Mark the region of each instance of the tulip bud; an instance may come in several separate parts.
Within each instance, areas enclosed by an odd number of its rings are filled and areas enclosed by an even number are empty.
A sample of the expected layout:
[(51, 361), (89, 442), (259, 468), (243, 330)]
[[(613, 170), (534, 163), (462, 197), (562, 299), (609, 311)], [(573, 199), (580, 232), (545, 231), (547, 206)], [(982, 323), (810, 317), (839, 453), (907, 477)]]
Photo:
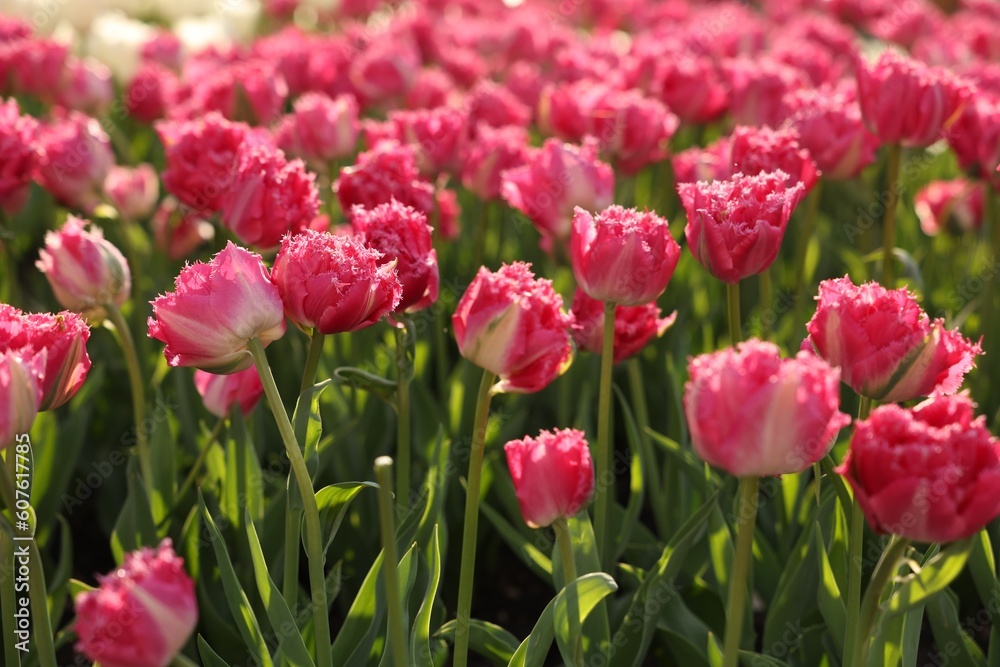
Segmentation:
[(157, 174), (150, 164), (141, 164), (134, 168), (115, 166), (109, 172), (104, 183), (105, 194), (123, 219), (133, 221), (148, 217), (156, 204), (159, 193), (159, 182)]
[(524, 520), (531, 528), (541, 528), (549, 525), (558, 519), (572, 517), (590, 502), (595, 483), (593, 465), (588, 444), (582, 432), (573, 428), (551, 431), (541, 431), (537, 438), (528, 437), (508, 442), (504, 447), (508, 465)]
[(184, 562), (173, 550), (171, 540), (167, 537), (156, 550), (145, 548), (126, 554), (121, 567), (99, 578), (100, 586), (96, 589), (79, 594), (75, 601), (77, 619), (74, 628), (78, 638), (76, 649), (103, 667), (167, 667), (181, 650), (196, 627), (198, 612), (194, 583), (184, 569)]
[(129, 298), (131, 287), (131, 273), (127, 262), (118, 249), (103, 237), (103, 233), (99, 228), (85, 229), (89, 222), (71, 215), (59, 231), (51, 231), (46, 234), (45, 246), (36, 265), (46, 276), (59, 303), (69, 310), (83, 314), (89, 319), (100, 321), (104, 316), (103, 308), (106, 303), (121, 306)]
[(44, 376), (44, 355), (28, 358), (24, 358), (14, 351), (0, 352), (0, 450), (14, 442), (17, 437), (29, 431), (37, 414), (42, 397), (41, 381)]
[(39, 132), (37, 148), (40, 155), (38, 182), (62, 204), (89, 213), (100, 203), (104, 180), (114, 161), (109, 139), (97, 121), (78, 112), (60, 114), (54, 122), (42, 126)]
[(227, 417), (233, 404), (237, 404), (243, 415), (250, 414), (263, 395), (264, 389), (258, 371), (254, 366), (242, 371), (226, 375), (219, 375), (196, 369), (194, 376), (194, 384), (208, 411), (219, 418)]
[(294, 104), (293, 113), (285, 117), (275, 132), (275, 138), (279, 147), (289, 154), (304, 159), (314, 171), (323, 172), (327, 170), (331, 161), (353, 155), (356, 147), (359, 133), (358, 106), (354, 98), (346, 94), (333, 99), (321, 93), (311, 92), (299, 97)]
[(738, 477), (778, 475), (803, 471), (829, 453), (839, 430), (850, 422), (850, 418), (839, 411), (839, 371), (813, 355), (801, 351), (795, 358), (782, 359), (777, 345), (751, 339), (733, 348), (693, 358), (689, 364), (689, 381), (685, 387), (684, 408), (695, 452), (705, 461)]

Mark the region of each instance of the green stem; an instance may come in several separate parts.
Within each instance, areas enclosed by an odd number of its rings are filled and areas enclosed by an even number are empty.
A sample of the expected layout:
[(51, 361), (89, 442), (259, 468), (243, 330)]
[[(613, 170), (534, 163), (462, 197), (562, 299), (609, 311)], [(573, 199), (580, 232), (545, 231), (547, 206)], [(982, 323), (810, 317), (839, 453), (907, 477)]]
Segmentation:
[(740, 479), (737, 506), (737, 542), (728, 594), (724, 647), (724, 667), (736, 667), (739, 662), (739, 655), (749, 583), (749, 573), (751, 562), (753, 536), (758, 506), (757, 496), (759, 485), (759, 477), (745, 477)]
[[(848, 539), (849, 559), (846, 632), (844, 647), (844, 656), (851, 656), (855, 654), (856, 648), (866, 640), (858, 634), (860, 629), (859, 620), (863, 571), (863, 553), (865, 518), (859, 503), (854, 497), (849, 513), (850, 519)], [(871, 409), (871, 399), (861, 396), (859, 402), (858, 421), (867, 419)]]
[(760, 305), (762, 334), (762, 338), (767, 339), (771, 337), (771, 331), (768, 315), (773, 309), (773, 290), (771, 276), (771, 268), (767, 267), (759, 275)]
[(208, 440), (196, 459), (176, 496), (175, 507), (179, 506), (181, 501), (194, 484), (198, 474), (222, 427), (225, 422), (225, 418), (219, 418), (215, 426), (209, 436)]
[(726, 283), (727, 293), (728, 316), (730, 339), (730, 344), (735, 345), (742, 341), (742, 329), (740, 307), (740, 287), (739, 282), (735, 283)]
[[(577, 579), (576, 567), (571, 538), (566, 518), (559, 518), (552, 524), (556, 536), (557, 544), (563, 570), (563, 584), (566, 588)], [(574, 589), (566, 592), (569, 621), (569, 636), (573, 638), (573, 667), (582, 667), (583, 663), (582, 638), (578, 592)]]
[(874, 630), (879, 611), (880, 600), (883, 592), (899, 568), (901, 558), (909, 544), (908, 540), (895, 534), (883, 553), (873, 573), (869, 586), (865, 594), (858, 620), (858, 627), (855, 633), (858, 638), (852, 652), (850, 661), (846, 663), (846, 667), (862, 667), (867, 664), (871, 636)]
[(647, 430), (650, 426), (648, 406), (645, 393), (645, 384), (639, 359), (634, 357), (628, 361), (628, 374), (631, 397), (639, 432), (640, 444), (647, 462), (645, 466), (648, 477), (647, 488), (656, 490), (652, 495), (652, 505), (655, 523), (660, 537), (666, 539), (669, 527), (669, 505), (670, 491), (665, 480), (661, 480), (659, 468), (656, 464), (656, 458), (652, 450)]
[(173, 667), (198, 667), (198, 663), (193, 661), (182, 654), (178, 653), (173, 660)]
[(410, 503), (411, 459), (411, 428), (410, 405), (411, 352), (414, 342), (409, 321), (404, 319), (395, 330), (397, 377), (396, 406), (397, 410), (397, 453), (398, 463), (396, 487), (396, 498), (402, 509), (407, 509)]
[(484, 370), (477, 397), (475, 417), (471, 444), (463, 532), (455, 641), (454, 667), (466, 667), (468, 663), (469, 631), (477, 541), (482, 466), (492, 387), (495, 380), (495, 374)]
[(614, 332), (616, 304), (608, 300), (604, 304), (604, 320), (599, 393), (598, 422), (598, 433), (596, 447), (595, 531), (598, 553), (603, 572), (610, 570), (613, 551), (612, 541), (609, 536), (609, 516), (614, 494), (614, 474), (611, 468), (611, 455), (610, 430), (612, 414), (611, 402), (614, 340)]
[(895, 246), (896, 212), (901, 186), (899, 182), (899, 176), (901, 157), (901, 145), (891, 143), (888, 147), (887, 196), (883, 227), (883, 281), (884, 286), (891, 289), (895, 284), (893, 251)]
[(805, 219), (802, 224), (796, 246), (793, 287), (795, 295), (795, 316), (794, 323), (797, 327), (802, 321), (802, 311), (805, 306), (805, 293), (806, 289), (805, 274), (805, 266), (809, 243), (815, 230), (823, 183), (823, 179), (819, 179), (809, 195)]
[(33, 626), (33, 637), (38, 656), (38, 664), (42, 667), (57, 667), (54, 639), (48, 607), (47, 589), (41, 556), (36, 541), (32, 538), (29, 543), (30, 600)]
[(376, 481), (379, 485), (378, 500), (380, 527), (383, 550), (382, 570), (386, 591), (388, 607), (388, 639), (395, 667), (406, 667), (408, 659), (405, 627), (402, 615), (403, 605), (399, 585), (397, 568), (398, 558), (395, 537), (395, 524), (392, 491), (392, 468), (393, 462), (390, 457), (383, 456), (376, 459), (374, 467)]
[(332, 667), (332, 649), (325, 584), (323, 543), (318, 509), (309, 474), (300, 447), (297, 442), (292, 425), (284, 408), (262, 344), (258, 338), (251, 338), (248, 342), (248, 347), (258, 371), (269, 403), (291, 464), (291, 468), (303, 502), (306, 528), (306, 549), (309, 568), (317, 663), (317, 667)]
[(4, 531), (0, 531), (0, 568), (2, 568), (2, 577), (0, 577), (0, 610), (2, 614), (3, 639), (5, 663), (8, 667), (18, 667), (20, 663), (20, 652), (16, 646), (17, 639), (15, 634), (16, 626), (16, 619), (14, 615), (16, 606), (16, 600), (14, 576), (15, 571), (14, 552), (14, 545), (12, 537)]
[(123, 351), (131, 388), (137, 447), (142, 474), (147, 489), (153, 490), (154, 482), (148, 438), (144, 425), (146, 404), (145, 393), (145, 386), (134, 341), (129, 327), (117, 306), (112, 303), (105, 303), (103, 307), (113, 327)]
[(315, 329), (310, 338), (310, 343), (302, 379), (300, 386), (300, 395), (314, 385), (318, 369), (319, 363), (322, 357), (326, 335)]

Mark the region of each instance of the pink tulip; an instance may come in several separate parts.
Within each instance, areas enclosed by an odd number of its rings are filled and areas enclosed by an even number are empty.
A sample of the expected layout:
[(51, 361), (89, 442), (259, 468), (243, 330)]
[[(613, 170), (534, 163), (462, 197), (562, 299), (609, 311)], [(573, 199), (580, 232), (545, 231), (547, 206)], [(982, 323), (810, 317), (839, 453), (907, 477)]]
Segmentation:
[(218, 374), (230, 374), (249, 368), (253, 362), (248, 347), (249, 339), (257, 337), (264, 346), (284, 335), (286, 328), (281, 297), (259, 255), (230, 243), (207, 263), (195, 262), (184, 267), (175, 281), (175, 291), (159, 296), (152, 303), (153, 316), (148, 319), (148, 335), (166, 344), (165, 355), (170, 366), (192, 366)]
[(37, 177), (40, 185), (51, 193), (61, 204), (89, 213), (100, 203), (104, 180), (114, 161), (108, 137), (96, 120), (78, 112), (60, 113), (53, 122), (42, 126), (38, 134), (39, 168)]
[(798, 183), (803, 184), (806, 194), (814, 186), (820, 175), (816, 165), (808, 151), (801, 147), (797, 131), (788, 127), (776, 130), (768, 127), (749, 127), (741, 126), (734, 129), (731, 140), (731, 152), (730, 163), (734, 172), (739, 172), (751, 176), (766, 172), (781, 171), (789, 175), (785, 185), (791, 187)]
[(395, 263), (396, 272), (402, 287), (401, 298), (396, 307), (396, 312), (414, 312), (425, 309), (435, 303), (438, 297), (439, 279), (437, 256), (432, 243), (432, 229), (427, 223), (426, 215), (416, 210), (393, 200), (370, 210), (356, 207), (350, 212), (353, 231), (361, 242), (382, 254), (381, 264)]
[(156, 550), (145, 548), (126, 554), (122, 566), (99, 578), (100, 585), (97, 589), (79, 594), (75, 601), (77, 619), (74, 628), (78, 638), (76, 649), (103, 667), (166, 667), (176, 657), (194, 630), (199, 618), (194, 583), (184, 569), (184, 561), (174, 553), (171, 540), (167, 537)]
[(778, 475), (803, 471), (829, 453), (838, 431), (850, 422), (850, 418), (839, 411), (839, 371), (813, 355), (801, 351), (795, 358), (782, 359), (779, 348), (772, 343), (750, 340), (732, 348), (693, 358), (688, 367), (690, 379), (685, 388), (684, 406), (694, 450), (703, 460), (738, 477)]
[(583, 433), (573, 428), (550, 431), (541, 431), (537, 438), (527, 437), (509, 442), (503, 447), (524, 521), (532, 528), (546, 527), (561, 518), (570, 518), (588, 504), (593, 494), (595, 482), (593, 465), (588, 444)]
[(739, 173), (726, 180), (678, 184), (678, 191), (688, 219), (685, 234), (688, 246), (701, 265), (723, 282), (733, 283), (766, 270), (776, 258), (791, 214), (803, 195), (804, 187), (801, 182), (788, 188), (788, 174), (778, 171), (749, 176)]
[[(661, 336), (676, 320), (676, 311), (666, 318), (662, 318), (660, 309), (654, 302), (636, 306), (615, 306), (613, 362), (617, 364), (634, 355), (640, 353), (652, 339)], [(571, 309), (571, 314), (573, 318), (572, 335), (577, 347), (595, 354), (603, 353), (604, 307), (603, 303), (590, 297), (581, 289), (576, 289)]]
[(188, 258), (199, 247), (214, 238), (215, 228), (196, 212), (181, 205), (172, 197), (168, 197), (163, 200), (151, 219), (154, 240), (158, 250), (166, 255), (170, 260), (175, 261)]
[(242, 371), (226, 375), (219, 375), (196, 369), (194, 376), (194, 384), (207, 410), (212, 414), (220, 418), (227, 417), (233, 405), (237, 405), (244, 416), (251, 413), (265, 392), (258, 371), (254, 366)]
[(101, 63), (91, 60), (79, 60), (72, 58), (67, 63), (63, 76), (62, 84), (57, 95), (58, 103), (67, 108), (99, 116), (106, 114), (114, 98), (114, 90), (110, 68)]
[(893, 533), (918, 542), (949, 542), (973, 536), (1000, 514), (1000, 443), (986, 428), (985, 417), (974, 417), (975, 404), (963, 394), (931, 398), (911, 409), (887, 404), (875, 409), (869, 419), (858, 423), (843, 464), (838, 470), (851, 486), (870, 525), (879, 533)]
[(460, 354), (474, 364), (500, 377), (497, 391), (528, 393), (539, 391), (566, 370), (571, 360), (572, 346), (570, 335), (571, 317), (562, 310), (563, 302), (549, 280), (535, 278), (528, 264), (519, 262), (510, 265), (504, 264), (495, 274), (482, 267), (458, 303), (452, 322)]
[(958, 390), (966, 373), (975, 366), (974, 358), (983, 352), (980, 345), (965, 338), (956, 330), (945, 330), (943, 318), (931, 321), (906, 288), (888, 290), (873, 281), (856, 287), (848, 277), (820, 282), (817, 312), (807, 325), (809, 335), (804, 346), (809, 345), (832, 365), (840, 367), (842, 380), (859, 394), (881, 402), (900, 402), (923, 396), (954, 393)]
[(141, 65), (126, 87), (124, 98), (124, 103), (132, 117), (144, 123), (151, 123), (165, 117), (177, 101), (179, 84), (175, 73), (162, 65), (152, 62), (148, 62)]
[(354, 155), (359, 133), (358, 106), (353, 96), (345, 94), (333, 99), (321, 93), (306, 93), (296, 100), (292, 114), (285, 116), (275, 132), (275, 139), (279, 147), (290, 155), (302, 158), (314, 171), (325, 172), (332, 161)]
[(385, 123), (367, 125), (370, 134), (366, 140), (369, 146), (374, 146), (379, 138), (395, 140), (415, 148), (420, 172), (424, 177), (433, 179), (444, 173), (451, 173), (458, 170), (461, 155), (464, 151), (468, 133), (467, 118), (461, 111), (447, 106), (433, 109), (409, 110), (395, 110), (390, 112)]
[(12, 99), (0, 104), (0, 207), (9, 215), (17, 214), (26, 202), (30, 184), (35, 174), (38, 164), (38, 158), (34, 144), (39, 125), (31, 116), (21, 115), (16, 100)]
[(127, 262), (119, 250), (103, 237), (102, 229), (94, 227), (85, 228), (90, 222), (70, 215), (62, 229), (46, 233), (45, 246), (36, 265), (46, 276), (59, 303), (66, 309), (101, 319), (105, 304), (123, 305), (131, 293), (131, 272)]
[(151, 165), (143, 163), (134, 168), (114, 166), (109, 172), (104, 183), (104, 189), (106, 196), (122, 217), (127, 220), (140, 220), (148, 217), (155, 206), (159, 195), (159, 182), (157, 173)]
[(669, 222), (653, 213), (612, 206), (595, 216), (580, 208), (576, 209), (570, 243), (570, 249), (574, 274), (581, 288), (594, 299), (613, 302), (625, 306), (636, 306), (654, 301), (665, 289), (673, 273), (681, 253), (680, 247), (670, 234)]
[(0, 352), (0, 450), (14, 442), (17, 437), (29, 431), (37, 414), (42, 398), (41, 382), (45, 372), (42, 354), (26, 359), (15, 351)]
[(272, 278), (279, 292), (289, 319), (303, 330), (313, 329), (324, 334), (355, 331), (374, 324), (397, 308), (401, 298), (402, 288), (393, 263), (381, 263), (382, 253), (364, 245), (359, 240), (346, 236), (308, 230), (300, 234), (284, 237), (273, 267)]
[(914, 196), (914, 208), (920, 221), (921, 227), (925, 234), (933, 236), (943, 231), (959, 234), (976, 231), (982, 226), (984, 220), (985, 186), (981, 183), (971, 183), (963, 178), (947, 181), (933, 181), (923, 188)]
[(508, 126), (497, 128), (483, 125), (478, 128), (475, 137), (467, 147), (461, 172), (463, 185), (484, 201), (496, 200), (500, 197), (501, 187), (501, 174), (507, 170), (523, 166), (530, 156), (528, 131), (520, 126)]

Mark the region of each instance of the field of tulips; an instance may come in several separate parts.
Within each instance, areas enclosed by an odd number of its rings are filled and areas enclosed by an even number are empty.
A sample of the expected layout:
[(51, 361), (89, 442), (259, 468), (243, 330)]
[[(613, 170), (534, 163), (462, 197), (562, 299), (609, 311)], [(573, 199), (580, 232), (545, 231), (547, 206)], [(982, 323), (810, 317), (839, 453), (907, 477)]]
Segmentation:
[(0, 0), (0, 641), (4, 667), (427, 667), (487, 665), (518, 667), (1000, 667), (1000, 287), (1000, 4), (992, 0), (216, 0)]

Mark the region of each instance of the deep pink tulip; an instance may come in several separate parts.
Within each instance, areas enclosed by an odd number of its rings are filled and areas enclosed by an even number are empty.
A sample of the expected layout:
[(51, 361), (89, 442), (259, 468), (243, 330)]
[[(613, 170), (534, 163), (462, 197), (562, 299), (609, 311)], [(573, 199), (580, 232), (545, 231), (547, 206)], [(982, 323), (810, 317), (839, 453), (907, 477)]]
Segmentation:
[(37, 414), (42, 398), (41, 382), (44, 376), (44, 365), (42, 356), (38, 355), (28, 358), (22, 357), (18, 352), (0, 352), (0, 449), (5, 448), (14, 442), (17, 437), (29, 431)]
[(122, 566), (99, 578), (100, 585), (97, 589), (79, 594), (75, 600), (76, 616), (75, 631), (78, 638), (76, 649), (103, 667), (166, 667), (175, 658), (194, 631), (198, 618), (198, 608), (193, 581), (184, 569), (184, 561), (174, 552), (171, 540), (167, 537), (155, 550), (148, 547), (126, 554)]
[(751, 340), (730, 348), (693, 358), (688, 367), (690, 379), (685, 388), (684, 407), (694, 450), (703, 460), (736, 476), (769, 476), (801, 472), (825, 456), (832, 446), (838, 431), (850, 422), (850, 418), (839, 411), (839, 371), (816, 356), (802, 351), (794, 358), (782, 358), (779, 348), (772, 343)]
[(779, 171), (749, 176), (739, 173), (726, 180), (678, 184), (678, 191), (688, 219), (685, 234), (688, 246), (701, 265), (723, 282), (733, 283), (766, 270), (777, 256), (791, 214), (803, 195), (804, 187), (800, 182), (791, 188), (787, 187), (788, 175)]
[(458, 303), (452, 322), (458, 348), (463, 357), (499, 377), (498, 391), (524, 393), (538, 392), (566, 370), (571, 360), (572, 348), (570, 333), (572, 318), (563, 311), (563, 301), (549, 280), (535, 278), (527, 263), (518, 262), (510, 265), (505, 264), (495, 273), (482, 267)]
[(256, 367), (251, 367), (242, 371), (226, 375), (219, 375), (196, 369), (194, 376), (194, 384), (207, 410), (212, 414), (220, 418), (227, 417), (233, 405), (237, 405), (244, 416), (251, 413), (265, 392)]
[(72, 58), (67, 61), (60, 88), (57, 93), (57, 102), (67, 108), (102, 117), (108, 112), (115, 95), (110, 68), (101, 63), (93, 60), (80, 60)]
[(615, 205), (606, 209), (595, 216), (580, 208), (576, 209), (570, 242), (570, 250), (574, 274), (580, 287), (593, 298), (626, 306), (636, 306), (654, 301), (665, 289), (673, 273), (681, 253), (680, 247), (670, 234), (669, 223), (654, 213), (628, 209)]
[(39, 167), (37, 177), (39, 184), (48, 191), (63, 205), (89, 213), (100, 203), (104, 180), (114, 161), (109, 139), (97, 120), (76, 111), (58, 114), (53, 122), (42, 125), (38, 133)]
[(851, 486), (870, 525), (879, 533), (893, 533), (918, 542), (949, 542), (973, 536), (1000, 514), (1000, 443), (986, 428), (985, 417), (974, 417), (975, 404), (964, 394), (931, 398), (911, 409), (889, 404), (876, 408), (868, 419), (858, 423), (843, 464), (838, 470)]
[(190, 83), (189, 95), (173, 110), (181, 117), (196, 119), (208, 112), (217, 111), (230, 120), (247, 122), (256, 125), (267, 125), (273, 122), (280, 116), (289, 93), (287, 84), (274, 64), (260, 59), (251, 59), (227, 64), (205, 71), (200, 71), (198, 76), (190, 75), (185, 77)]
[(131, 116), (144, 123), (151, 123), (165, 117), (173, 105), (177, 102), (179, 85), (176, 74), (164, 66), (154, 62), (148, 62), (141, 65), (126, 87), (123, 101)]
[(848, 277), (820, 282), (817, 311), (807, 326), (809, 336), (803, 346), (809, 345), (832, 365), (840, 367), (842, 380), (858, 394), (882, 402), (900, 402), (923, 396), (954, 393), (958, 390), (966, 373), (975, 366), (974, 358), (983, 352), (980, 345), (965, 338), (956, 330), (945, 330), (943, 318), (931, 321), (906, 288), (888, 290), (873, 281), (856, 287)]
[(522, 515), (527, 525), (533, 528), (545, 527), (559, 519), (572, 517), (588, 504), (593, 494), (595, 482), (593, 464), (588, 444), (583, 433), (573, 428), (540, 432), (537, 438), (527, 437), (505, 443), (504, 450)]
[(354, 155), (359, 135), (358, 106), (353, 96), (345, 94), (333, 99), (321, 93), (306, 93), (296, 100), (292, 114), (285, 116), (275, 132), (275, 139), (279, 147), (290, 155), (302, 158), (315, 171), (326, 172), (332, 161)]
[(496, 200), (500, 197), (501, 187), (501, 175), (504, 171), (522, 166), (526, 163), (530, 154), (528, 131), (520, 126), (508, 126), (497, 128), (483, 125), (478, 128), (475, 138), (467, 146), (462, 167), (462, 184), (484, 201)]
[(38, 158), (35, 146), (35, 142), (38, 124), (31, 116), (21, 115), (16, 100), (12, 99), (0, 104), (0, 207), (9, 215), (17, 214), (26, 202), (30, 185), (38, 165)]
[(925, 234), (933, 237), (942, 231), (961, 234), (978, 230), (983, 224), (984, 219), (985, 187), (981, 182), (972, 183), (964, 179), (956, 179), (947, 181), (933, 181), (920, 190), (914, 197), (914, 208), (920, 221), (921, 227)]
[(281, 296), (287, 316), (303, 330), (313, 329), (324, 334), (355, 331), (374, 324), (397, 308), (403, 292), (394, 263), (381, 263), (382, 253), (363, 244), (360, 240), (347, 236), (307, 230), (300, 234), (284, 237), (273, 267), (272, 278)]
[(772, 57), (758, 58), (744, 57), (728, 61), (723, 65), (730, 88), (730, 112), (733, 119), (738, 125), (779, 127), (783, 119), (782, 98), (790, 92), (806, 85), (805, 75), (799, 70), (776, 60)]
[(104, 182), (104, 190), (108, 199), (117, 210), (122, 218), (133, 221), (146, 218), (151, 214), (159, 196), (159, 177), (152, 166), (144, 163), (133, 168), (117, 166), (111, 168)]
[(366, 143), (373, 148), (379, 140), (388, 139), (415, 147), (419, 171), (425, 178), (433, 179), (444, 173), (454, 173), (459, 169), (461, 155), (464, 151), (468, 132), (466, 116), (459, 110), (447, 106), (432, 109), (390, 111), (387, 122), (366, 124)]
[(215, 228), (197, 212), (182, 205), (173, 197), (168, 197), (163, 200), (151, 218), (151, 225), (157, 249), (173, 261), (189, 258), (198, 247), (214, 238)]
[(717, 65), (708, 56), (693, 56), (689, 54), (679, 54), (673, 57), (665, 58), (657, 67), (653, 87), (670, 110), (687, 123), (705, 123), (715, 120), (725, 112), (729, 103), (727, 87)]
[(767, 127), (751, 127), (741, 126), (734, 129), (730, 143), (731, 156), (730, 160), (733, 171), (752, 176), (760, 173), (781, 171), (788, 174), (787, 186), (791, 187), (800, 182), (807, 192), (814, 186), (819, 177), (817, 166), (806, 149), (801, 146), (797, 131), (789, 127), (777, 130)]
[(392, 200), (371, 210), (355, 207), (351, 213), (351, 223), (358, 240), (382, 254), (381, 264), (394, 263), (402, 289), (400, 300), (395, 309), (399, 312), (415, 312), (425, 309), (437, 301), (439, 285), (439, 277), (437, 257), (432, 240), (432, 230), (424, 214), (412, 208)]
[(36, 266), (45, 274), (59, 303), (66, 309), (101, 319), (105, 303), (122, 306), (131, 294), (131, 273), (129, 265), (119, 250), (103, 237), (102, 229), (96, 227), (86, 228), (89, 222), (71, 215), (61, 229), (48, 232)]
[(175, 280), (175, 291), (159, 296), (152, 303), (153, 316), (148, 319), (148, 335), (166, 344), (164, 353), (170, 366), (193, 366), (216, 374), (230, 374), (249, 368), (253, 363), (248, 347), (248, 341), (256, 336), (264, 346), (284, 335), (286, 328), (283, 305), (278, 289), (272, 282), (260, 256), (230, 242), (207, 263), (197, 262), (185, 266)]
[[(654, 302), (636, 306), (616, 306), (615, 313), (613, 358), (615, 365), (642, 351), (653, 338), (661, 336), (676, 320), (676, 311), (664, 319), (659, 308)], [(572, 336), (578, 348), (583, 349), (594, 354), (603, 354), (604, 304), (588, 296), (586, 292), (578, 288), (574, 295), (571, 311), (573, 317)]]

